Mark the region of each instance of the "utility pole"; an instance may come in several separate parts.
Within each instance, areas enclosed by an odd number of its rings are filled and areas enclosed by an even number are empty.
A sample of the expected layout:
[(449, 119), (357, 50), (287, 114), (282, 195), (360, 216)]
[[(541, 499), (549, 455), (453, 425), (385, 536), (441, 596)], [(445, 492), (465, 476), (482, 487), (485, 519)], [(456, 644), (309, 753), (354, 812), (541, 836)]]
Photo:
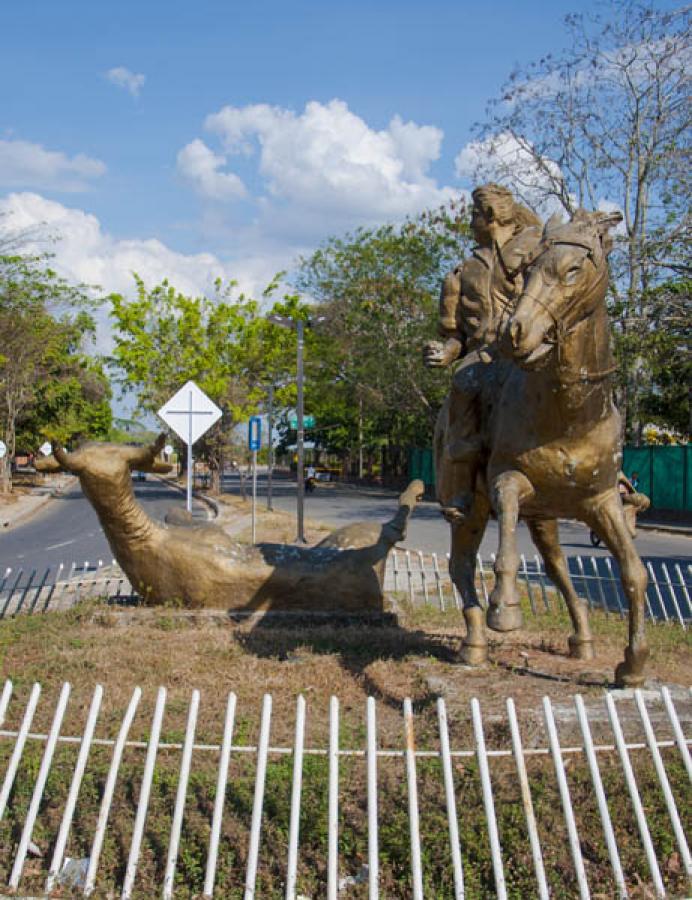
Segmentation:
[(362, 397), (359, 397), (358, 433), (358, 477), (362, 482), (363, 476), (363, 406)]
[(297, 343), (297, 472), (297, 543), (307, 543), (304, 533), (304, 416), (303, 381), (304, 325), (303, 319), (296, 319)]
[(303, 390), (304, 373), (303, 368), (304, 342), (304, 334), (305, 322), (301, 319), (293, 319), (276, 314), (272, 314), (267, 317), (269, 321), (282, 327), (295, 329), (297, 336), (297, 444), (297, 531), (296, 543), (307, 544), (304, 532), (304, 413)]

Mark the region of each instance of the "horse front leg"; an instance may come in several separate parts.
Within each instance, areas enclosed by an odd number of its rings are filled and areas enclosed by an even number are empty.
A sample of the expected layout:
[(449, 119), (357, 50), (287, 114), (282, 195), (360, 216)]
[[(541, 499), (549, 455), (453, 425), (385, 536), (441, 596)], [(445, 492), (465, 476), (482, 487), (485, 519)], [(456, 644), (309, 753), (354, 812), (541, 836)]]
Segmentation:
[(488, 656), (488, 645), (484, 614), (478, 598), (475, 581), (477, 554), (489, 518), (489, 506), (486, 496), (476, 493), (469, 517), (461, 522), (454, 522), (451, 527), (452, 535), (450, 562), (450, 575), (463, 600), (463, 610), (467, 633), (460, 652), (460, 660), (467, 665), (478, 666), (486, 663)]
[(511, 631), (522, 627), (523, 621), (516, 581), (520, 561), (517, 546), (516, 533), (521, 503), (534, 495), (534, 489), (530, 482), (520, 471), (506, 471), (495, 478), (492, 485), (492, 503), (498, 518), (499, 532), (499, 546), (494, 568), (496, 579), (495, 585), (489, 599), (487, 623), (490, 628), (499, 632)]
[(593, 506), (589, 505), (584, 517), (587, 524), (603, 538), (620, 567), (621, 580), (629, 606), (629, 643), (625, 651), (625, 659), (616, 667), (615, 680), (619, 687), (639, 687), (644, 681), (644, 667), (649, 654), (645, 630), (645, 609), (648, 578), (646, 570), (638, 555), (625, 518), (621, 501), (617, 492), (613, 490)]

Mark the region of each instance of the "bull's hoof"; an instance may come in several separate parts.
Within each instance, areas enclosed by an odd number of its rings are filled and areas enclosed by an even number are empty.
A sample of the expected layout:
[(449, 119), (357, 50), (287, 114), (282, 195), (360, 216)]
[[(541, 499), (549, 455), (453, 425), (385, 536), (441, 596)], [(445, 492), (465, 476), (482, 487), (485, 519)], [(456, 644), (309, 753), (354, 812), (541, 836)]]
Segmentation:
[(488, 627), (495, 631), (502, 632), (507, 632), (519, 629), (523, 627), (523, 615), (520, 605), (512, 605), (496, 606), (491, 604), (488, 608), (487, 615), (487, 623)]
[(585, 661), (592, 660), (594, 656), (593, 638), (583, 639), (575, 635), (570, 635), (568, 639), (569, 651), (569, 657)]
[(461, 648), (459, 656), (460, 662), (466, 665), (471, 666), (479, 667), (487, 664), (488, 660), (488, 650), (487, 645), (475, 645), (464, 643)]
[(629, 647), (625, 649), (625, 660), (617, 665), (615, 672), (615, 682), (618, 687), (631, 688), (641, 687), (645, 680), (644, 672), (644, 668), (649, 655), (649, 648), (643, 648), (637, 651), (632, 651)]

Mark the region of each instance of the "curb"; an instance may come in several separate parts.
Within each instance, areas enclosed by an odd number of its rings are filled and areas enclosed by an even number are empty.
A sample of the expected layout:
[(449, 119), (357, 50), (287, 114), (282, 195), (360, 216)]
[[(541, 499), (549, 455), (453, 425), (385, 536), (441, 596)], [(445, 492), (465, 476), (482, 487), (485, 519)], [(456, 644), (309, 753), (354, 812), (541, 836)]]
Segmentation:
[(692, 526), (676, 526), (671, 524), (661, 523), (654, 523), (638, 521), (637, 526), (638, 530), (658, 532), (680, 536), (692, 537)]
[[(213, 513), (213, 518), (219, 518), (219, 506), (218, 502), (208, 496), (197, 491), (193, 491), (192, 496), (196, 499), (202, 502), (210, 508)], [(153, 476), (162, 483), (171, 486), (183, 494), (186, 494), (186, 489), (182, 487), (175, 482), (168, 479), (163, 476), (152, 473), (147, 474), (153, 474)]]

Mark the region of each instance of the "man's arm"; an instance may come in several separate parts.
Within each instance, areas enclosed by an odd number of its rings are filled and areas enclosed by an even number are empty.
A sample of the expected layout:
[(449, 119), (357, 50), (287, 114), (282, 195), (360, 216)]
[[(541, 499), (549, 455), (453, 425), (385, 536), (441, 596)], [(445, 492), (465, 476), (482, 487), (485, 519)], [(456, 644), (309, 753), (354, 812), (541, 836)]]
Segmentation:
[(459, 265), (445, 277), (442, 285), (439, 303), (439, 324), (438, 329), (445, 342), (433, 341), (426, 344), (423, 349), (424, 364), (429, 368), (445, 368), (466, 352), (464, 335), (458, 330), (457, 315), (461, 292), (461, 269)]

